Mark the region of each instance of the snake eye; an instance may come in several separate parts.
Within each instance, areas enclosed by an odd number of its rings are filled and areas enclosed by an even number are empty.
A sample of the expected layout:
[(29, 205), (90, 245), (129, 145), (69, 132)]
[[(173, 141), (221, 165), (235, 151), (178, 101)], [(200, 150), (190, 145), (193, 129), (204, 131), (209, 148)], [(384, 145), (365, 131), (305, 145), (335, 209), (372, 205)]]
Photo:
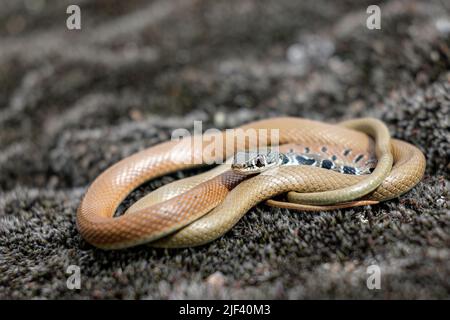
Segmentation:
[(263, 160), (262, 162), (262, 157), (257, 157), (255, 163), (256, 166), (259, 167), (263, 167), (264, 165)]

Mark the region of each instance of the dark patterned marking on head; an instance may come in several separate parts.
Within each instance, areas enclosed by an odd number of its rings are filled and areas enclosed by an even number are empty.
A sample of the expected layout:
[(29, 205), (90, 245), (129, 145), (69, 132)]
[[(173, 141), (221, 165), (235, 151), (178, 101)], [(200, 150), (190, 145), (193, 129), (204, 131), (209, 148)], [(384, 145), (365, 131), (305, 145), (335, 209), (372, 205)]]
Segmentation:
[(323, 160), (321, 163), (321, 167), (327, 169), (332, 169), (334, 165), (332, 161), (328, 160)]
[(346, 149), (345, 151), (344, 149), (343, 155), (346, 156), (350, 154), (351, 150), (352, 149)]
[(323, 146), (321, 149), (322, 152), (326, 153), (327, 151), (327, 147)]
[(335, 155), (334, 155), (331, 157), (332, 161), (336, 161), (337, 160), (337, 156)]
[(353, 167), (348, 166), (344, 166), (343, 169), (343, 173), (346, 174), (352, 174), (352, 175), (356, 174), (356, 169)]
[(281, 153), (282, 159), (282, 164), (285, 164), (289, 162), (289, 159), (286, 155), (282, 154)]
[(305, 147), (304, 150), (305, 153), (309, 153), (310, 152), (310, 148), (309, 147)]
[(300, 156), (301, 155), (297, 155), (296, 158), (296, 159), (299, 164), (306, 165), (313, 165), (316, 161), (313, 159), (308, 158)]
[(362, 158), (363, 160), (364, 155), (361, 154), (357, 156), (354, 161), (356, 163), (360, 161)]

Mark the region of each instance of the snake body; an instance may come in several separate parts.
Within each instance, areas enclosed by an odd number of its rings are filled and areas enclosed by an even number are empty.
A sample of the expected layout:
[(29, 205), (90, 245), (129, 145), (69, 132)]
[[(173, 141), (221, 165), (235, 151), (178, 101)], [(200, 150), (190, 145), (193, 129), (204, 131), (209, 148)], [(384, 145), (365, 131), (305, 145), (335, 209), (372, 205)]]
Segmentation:
[[(98, 247), (105, 249), (118, 249), (146, 243), (158, 247), (185, 247), (205, 244), (223, 235), (254, 205), (267, 200), (268, 204), (293, 209), (316, 210), (347, 206), (347, 203), (354, 201), (353, 205), (373, 203), (397, 197), (409, 190), (421, 180), (425, 167), (425, 159), (421, 151), (408, 143), (390, 138), (388, 130), (382, 122), (369, 118), (353, 120), (334, 125), (298, 118), (275, 118), (249, 123), (239, 128), (241, 134), (251, 129), (278, 129), (280, 148), (295, 148), (326, 151), (325, 156), (338, 156), (345, 161), (354, 161), (361, 157), (376, 157), (377, 165), (371, 174), (365, 175), (344, 174), (331, 170), (303, 165), (293, 166), (280, 166), (263, 172), (255, 176), (244, 175), (230, 169), (230, 164), (224, 164), (202, 174), (166, 185), (140, 200), (127, 210), (123, 216), (114, 217), (115, 210), (129, 193), (144, 182), (174, 171), (192, 168), (199, 158), (208, 163), (232, 157), (236, 152), (255, 148), (265, 144), (272, 145), (271, 139), (257, 140), (256, 145), (247, 144), (239, 146), (222, 144), (223, 149), (204, 154), (211, 140), (209, 135), (200, 136), (201, 148), (190, 153), (194, 138), (166, 142), (144, 150), (122, 160), (105, 171), (90, 186), (78, 209), (77, 216), (77, 226), (85, 240)], [(286, 195), (286, 201), (271, 199), (279, 195)], [(223, 133), (213, 138), (225, 139), (229, 138)]]

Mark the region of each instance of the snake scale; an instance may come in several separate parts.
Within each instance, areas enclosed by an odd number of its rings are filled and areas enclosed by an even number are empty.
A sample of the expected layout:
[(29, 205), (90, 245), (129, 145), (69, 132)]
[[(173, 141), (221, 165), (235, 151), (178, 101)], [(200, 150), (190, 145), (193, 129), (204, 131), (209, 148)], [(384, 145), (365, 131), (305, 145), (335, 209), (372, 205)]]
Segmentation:
[[(409, 143), (391, 138), (385, 125), (379, 120), (368, 118), (350, 120), (335, 125), (299, 118), (284, 117), (255, 121), (239, 127), (241, 133), (250, 130), (278, 130), (280, 152), (297, 154), (297, 161), (307, 161), (320, 165), (278, 165), (253, 175), (246, 174), (239, 170), (232, 170), (229, 163), (222, 164), (204, 173), (168, 184), (156, 190), (138, 201), (121, 216), (115, 217), (115, 211), (128, 194), (146, 181), (176, 171), (198, 166), (196, 159), (208, 163), (230, 158), (240, 151), (247, 151), (265, 145), (273, 146), (270, 136), (244, 145), (223, 144), (221, 150), (204, 153), (212, 137), (207, 134), (197, 137), (165, 142), (139, 152), (120, 161), (98, 176), (88, 189), (77, 211), (77, 226), (84, 239), (95, 246), (104, 249), (118, 249), (143, 244), (170, 248), (202, 245), (217, 239), (233, 227), (246, 212), (258, 203), (265, 201), (268, 205), (297, 210), (327, 210), (376, 203), (397, 197), (414, 187), (422, 178), (425, 168), (425, 157), (419, 149)], [(357, 164), (362, 158), (367, 165), (373, 157), (377, 163), (370, 168), (371, 174), (353, 174), (358, 170), (364, 171)], [(200, 138), (201, 148), (191, 153), (194, 138)], [(227, 139), (225, 133), (221, 133), (214, 139)], [(329, 170), (340, 163), (339, 170)], [(317, 153), (320, 160), (314, 158)]]

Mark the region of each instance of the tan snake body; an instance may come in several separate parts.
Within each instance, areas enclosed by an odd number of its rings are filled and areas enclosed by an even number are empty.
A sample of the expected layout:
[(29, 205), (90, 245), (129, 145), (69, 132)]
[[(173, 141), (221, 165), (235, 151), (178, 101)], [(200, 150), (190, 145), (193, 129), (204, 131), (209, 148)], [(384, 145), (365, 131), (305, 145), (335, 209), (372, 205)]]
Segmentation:
[[(320, 168), (305, 166), (282, 166), (263, 172), (256, 176), (248, 177), (229, 170), (229, 165), (225, 164), (200, 175), (178, 181), (160, 188), (137, 202), (121, 217), (113, 217), (118, 206), (129, 193), (144, 182), (168, 173), (193, 167), (193, 158), (187, 151), (192, 145), (192, 140), (170, 141), (144, 150), (122, 160), (105, 171), (92, 183), (81, 203), (77, 215), (77, 225), (83, 237), (90, 243), (100, 248), (111, 249), (123, 248), (146, 243), (159, 247), (185, 247), (205, 244), (223, 235), (253, 206), (265, 200), (271, 205), (301, 210), (320, 210), (374, 203), (397, 197), (409, 190), (421, 180), (425, 167), (425, 159), (421, 151), (408, 143), (390, 138), (388, 130), (380, 121), (368, 118), (349, 121), (334, 125), (298, 118), (276, 118), (250, 123), (241, 127), (244, 131), (248, 129), (279, 129), (279, 145), (291, 144), (319, 148), (325, 146), (330, 149), (339, 151), (350, 150), (368, 157), (376, 155), (378, 162), (372, 174), (364, 176), (347, 175)], [(204, 155), (203, 160), (208, 162), (230, 157), (236, 152), (235, 147), (224, 143), (222, 152)], [(287, 203), (271, 199), (275, 196), (287, 193)], [(204, 149), (210, 140), (205, 134), (202, 138)], [(257, 147), (254, 145), (244, 145), (239, 150)], [(266, 141), (258, 141), (258, 147)], [(201, 154), (192, 155), (198, 158)]]

